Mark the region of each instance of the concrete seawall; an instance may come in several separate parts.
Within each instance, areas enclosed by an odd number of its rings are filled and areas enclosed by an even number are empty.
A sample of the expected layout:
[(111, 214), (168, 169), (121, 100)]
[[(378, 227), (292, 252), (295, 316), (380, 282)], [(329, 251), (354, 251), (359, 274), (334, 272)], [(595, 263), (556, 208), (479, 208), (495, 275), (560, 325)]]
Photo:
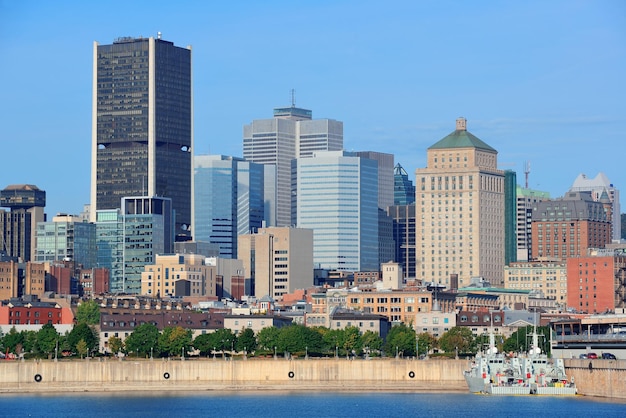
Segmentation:
[(362, 360), (328, 359), (289, 360), (279, 359), (256, 359), (229, 361), (218, 359), (170, 360), (140, 360), (126, 359), (122, 361), (111, 359), (103, 360), (92, 359), (68, 361), (5, 361), (0, 363), (0, 392), (22, 392), (85, 391), (90, 392), (158, 390), (233, 390), (354, 391), (468, 391), (462, 373), (468, 364), (465, 360), (407, 360), (385, 359)]
[(568, 376), (574, 377), (579, 393), (587, 396), (591, 396), (622, 399), (626, 399), (626, 360), (608, 360), (600, 359), (596, 360), (582, 359), (565, 359), (565, 365)]

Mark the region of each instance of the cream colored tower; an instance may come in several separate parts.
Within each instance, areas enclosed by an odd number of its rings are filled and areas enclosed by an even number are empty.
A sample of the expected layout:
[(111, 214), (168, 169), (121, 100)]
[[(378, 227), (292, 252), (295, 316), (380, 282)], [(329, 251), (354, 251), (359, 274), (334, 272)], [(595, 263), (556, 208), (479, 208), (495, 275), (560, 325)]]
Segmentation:
[(434, 282), (450, 286), (450, 274), (459, 274), (459, 287), (468, 286), (472, 277), (483, 277), (494, 286), (503, 286), (504, 248), (504, 172), (497, 169), (497, 151), (469, 132), (466, 127), (466, 119), (460, 117), (456, 122), (456, 130), (427, 149), (427, 168), (416, 169), (416, 214), (417, 220), (416, 239), (418, 263), (416, 276), (425, 282)]

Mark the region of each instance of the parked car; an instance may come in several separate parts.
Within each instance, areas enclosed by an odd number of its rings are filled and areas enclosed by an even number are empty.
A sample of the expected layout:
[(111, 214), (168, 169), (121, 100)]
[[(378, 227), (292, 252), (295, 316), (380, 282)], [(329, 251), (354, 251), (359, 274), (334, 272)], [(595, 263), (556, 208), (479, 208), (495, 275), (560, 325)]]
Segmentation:
[(587, 359), (587, 354), (583, 354), (585, 353), (579, 355), (580, 360), (581, 359)]
[(590, 352), (591, 353), (587, 353), (587, 358), (590, 359), (598, 359), (598, 357), (596, 353)]
[(602, 359), (616, 359), (616, 356), (614, 354), (610, 353), (602, 353)]

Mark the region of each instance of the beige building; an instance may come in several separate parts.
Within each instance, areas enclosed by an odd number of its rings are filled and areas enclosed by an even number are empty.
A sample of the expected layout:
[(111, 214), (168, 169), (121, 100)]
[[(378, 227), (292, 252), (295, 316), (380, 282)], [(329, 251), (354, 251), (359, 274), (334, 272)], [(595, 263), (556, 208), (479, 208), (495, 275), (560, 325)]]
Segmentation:
[(504, 285), (505, 289), (530, 290), (540, 291), (549, 299), (555, 300), (558, 306), (565, 310), (567, 303), (567, 263), (563, 262), (547, 261), (535, 261), (531, 262), (516, 262), (504, 267)]
[(401, 264), (394, 262), (381, 263), (382, 283), (382, 288), (390, 290), (401, 289), (403, 285), (403, 273)]
[(504, 244), (504, 172), (497, 169), (497, 151), (475, 136), (467, 131), (465, 118), (459, 118), (456, 122), (456, 130), (427, 149), (427, 168), (416, 169), (416, 215), (417, 219), (416, 238), (418, 264), (416, 276), (424, 282), (436, 282), (450, 287), (450, 274), (458, 274), (460, 287), (467, 286), (470, 277), (482, 276), (496, 286), (503, 286)]
[(152, 297), (179, 296), (216, 296), (216, 267), (206, 265), (204, 256), (197, 254), (172, 254), (170, 255), (155, 255), (155, 264), (145, 266), (145, 271), (141, 273), (141, 293)]
[(238, 236), (238, 257), (242, 260), (245, 273), (254, 280), (254, 295), (260, 298), (266, 295), (280, 302), (284, 294), (292, 293), (297, 289), (304, 289), (313, 286), (313, 229), (282, 227), (271, 227), (269, 228), (260, 228), (257, 233)]
[[(15, 298), (25, 295), (34, 295), (41, 298), (44, 294), (45, 288), (45, 264), (32, 262), (20, 263), (13, 261), (0, 262), (0, 300)], [(20, 282), (23, 282), (23, 289), (20, 290)]]

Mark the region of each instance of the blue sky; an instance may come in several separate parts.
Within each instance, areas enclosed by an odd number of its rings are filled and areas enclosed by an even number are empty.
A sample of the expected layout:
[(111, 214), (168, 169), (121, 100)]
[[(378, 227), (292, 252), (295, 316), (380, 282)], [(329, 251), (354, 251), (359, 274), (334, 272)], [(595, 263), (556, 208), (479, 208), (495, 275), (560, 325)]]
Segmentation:
[(195, 152), (242, 156), (242, 126), (255, 119), (272, 117), (272, 108), (291, 104), (290, 89), (296, 90), (296, 105), (313, 110), (313, 118), (331, 118), (344, 121), (344, 145), (347, 150), (369, 150), (392, 153), (413, 178), (414, 169), (425, 166), (426, 148), (454, 130), (456, 117), (468, 118), (468, 130), (499, 151), (500, 168), (517, 170), (518, 184), (524, 184), (524, 161), (531, 161), (529, 187), (562, 196), (581, 172), (593, 177), (603, 171), (621, 192), (622, 212), (626, 212), (626, 103), (626, 1), (372, 1), (145, 1), (0, 1), (0, 189), (10, 184), (34, 184), (47, 192), (46, 211), (50, 217), (59, 212), (78, 214), (89, 201), (93, 40), (105, 45), (122, 36), (155, 36), (160, 30), (164, 39), (193, 48)]

